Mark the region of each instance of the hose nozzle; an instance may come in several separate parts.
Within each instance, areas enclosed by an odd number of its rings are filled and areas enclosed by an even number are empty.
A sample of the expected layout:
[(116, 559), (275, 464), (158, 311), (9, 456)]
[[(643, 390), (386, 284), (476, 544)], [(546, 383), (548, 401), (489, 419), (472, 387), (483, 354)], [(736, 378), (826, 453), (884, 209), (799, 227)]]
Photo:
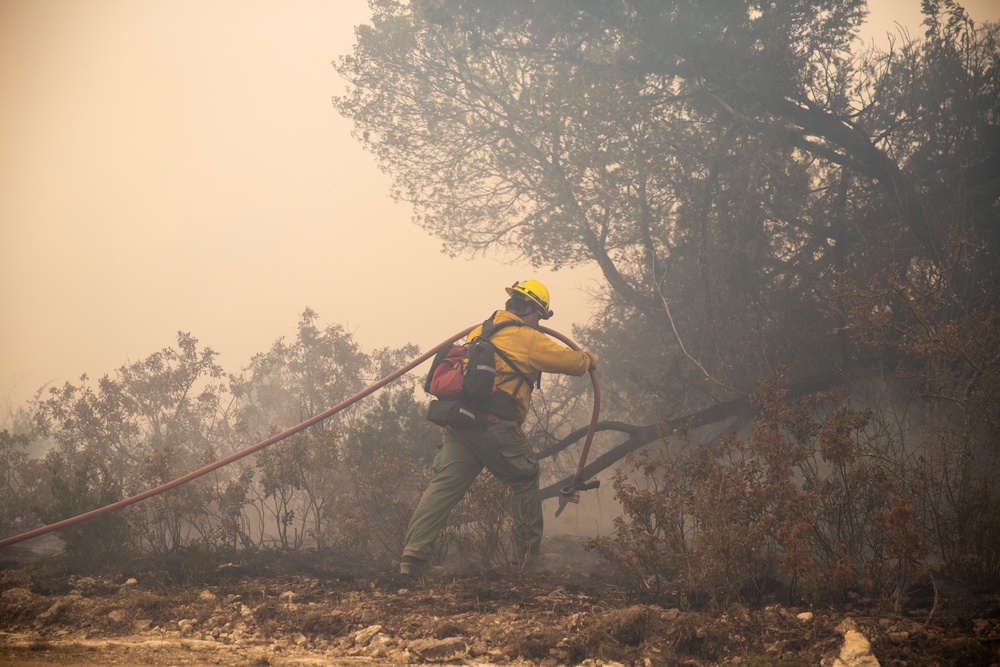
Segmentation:
[(585, 483), (575, 478), (573, 483), (564, 487), (560, 491), (560, 499), (559, 506), (554, 516), (559, 516), (569, 503), (578, 504), (580, 500), (580, 491), (595, 489), (600, 486), (600, 480), (594, 480)]

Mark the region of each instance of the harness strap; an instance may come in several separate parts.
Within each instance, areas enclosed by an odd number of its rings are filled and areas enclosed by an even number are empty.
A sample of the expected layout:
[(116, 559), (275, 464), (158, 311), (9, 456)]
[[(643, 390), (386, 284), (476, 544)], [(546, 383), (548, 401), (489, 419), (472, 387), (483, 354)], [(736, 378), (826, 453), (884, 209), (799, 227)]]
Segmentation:
[[(496, 353), (513, 371), (519, 380), (512, 394), (516, 394), (523, 384), (540, 387), (540, 373), (538, 381), (534, 380), (520, 369), (500, 348), (494, 345), (494, 349)], [(508, 326), (528, 326), (522, 322), (515, 320), (506, 320), (497, 324), (494, 320), (498, 311), (495, 311), (482, 325), (482, 329), (480, 335), (476, 337), (488, 339), (499, 330)]]

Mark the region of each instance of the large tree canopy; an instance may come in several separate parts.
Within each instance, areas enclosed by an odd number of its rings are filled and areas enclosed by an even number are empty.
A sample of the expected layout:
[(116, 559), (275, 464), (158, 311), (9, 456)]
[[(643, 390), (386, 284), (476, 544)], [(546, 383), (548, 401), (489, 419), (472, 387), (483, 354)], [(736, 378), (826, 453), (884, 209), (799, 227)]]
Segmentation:
[(951, 0), (925, 0), (926, 36), (883, 51), (854, 52), (854, 39), (867, 10), (863, 0), (793, 0), (716, 3), (636, 0), (489, 3), (485, 0), (373, 0), (373, 25), (360, 27), (355, 52), (337, 64), (352, 88), (334, 104), (355, 122), (359, 138), (393, 177), (397, 196), (415, 205), (417, 222), (440, 237), (452, 253), (476, 253), (492, 247), (519, 253), (541, 267), (595, 263), (607, 281), (607, 311), (592, 342), (662, 410), (693, 409), (737, 396), (782, 362), (804, 377), (851, 364), (859, 355), (838, 332), (843, 323), (828, 309), (834, 286), (898, 264), (904, 274), (918, 258), (944, 262), (950, 242), (961, 236), (975, 249), (967, 284), (979, 307), (995, 307), (997, 292), (993, 270), (1000, 250), (996, 201), (1000, 193), (1000, 78), (995, 26), (976, 27)]

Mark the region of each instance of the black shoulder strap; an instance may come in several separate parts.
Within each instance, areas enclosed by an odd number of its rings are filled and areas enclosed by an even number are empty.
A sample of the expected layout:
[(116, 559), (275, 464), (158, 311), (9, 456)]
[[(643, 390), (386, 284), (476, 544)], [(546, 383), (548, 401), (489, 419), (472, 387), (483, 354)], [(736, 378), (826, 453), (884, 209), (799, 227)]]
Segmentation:
[[(477, 338), (489, 339), (494, 334), (501, 329), (510, 326), (528, 326), (519, 320), (505, 320), (498, 323), (494, 321), (498, 311), (495, 311), (487, 320), (483, 322), (481, 333)], [(521, 380), (530, 386), (536, 385), (540, 386), (540, 376), (537, 382), (518, 368), (516, 364), (498, 347), (494, 345), (494, 349), (497, 355), (509, 366)]]

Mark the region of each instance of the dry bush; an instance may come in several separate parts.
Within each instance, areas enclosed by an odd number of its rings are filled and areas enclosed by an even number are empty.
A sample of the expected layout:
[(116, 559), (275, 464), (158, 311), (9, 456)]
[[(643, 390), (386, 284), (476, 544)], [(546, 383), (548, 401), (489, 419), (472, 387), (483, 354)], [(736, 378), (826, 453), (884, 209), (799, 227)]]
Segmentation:
[(871, 350), (877, 372), (851, 386), (850, 393), (827, 392), (790, 402), (785, 395), (783, 375), (762, 383), (752, 402), (756, 413), (749, 435), (733, 434), (717, 442), (699, 443), (686, 431), (664, 434), (669, 449), (635, 456), (630, 477), (620, 472), (615, 485), (624, 510), (612, 536), (595, 542), (597, 550), (628, 573), (635, 591), (668, 592), (719, 603), (738, 598), (752, 601), (768, 592), (768, 583), (777, 577), (790, 594), (821, 603), (857, 593), (890, 602), (898, 611), (915, 581), (944, 576), (961, 579), (967, 586), (995, 588), (1000, 582), (1000, 489), (995, 473), (1000, 457), (1000, 314), (989, 308), (993, 275), (973, 272), (977, 246), (958, 240), (940, 262), (917, 261), (876, 274), (864, 285), (841, 285), (835, 310), (859, 350)]
[(343, 464), (346, 483), (325, 523), (326, 538), (332, 550), (343, 553), (355, 560), (382, 566), (389, 565), (402, 551), (406, 529), (417, 500), (416, 490), (428, 479), (428, 471), (422, 463), (413, 459), (386, 452), (356, 452), (349, 455)]
[(715, 442), (695, 445), (686, 431), (671, 434), (667, 441), (675, 446), (657, 454), (647, 450), (633, 459), (633, 478), (620, 472), (614, 485), (624, 510), (611, 537), (594, 541), (597, 551), (624, 569), (637, 592), (677, 594), (691, 603), (723, 605), (737, 599), (755, 603), (778, 590), (816, 602), (841, 599), (854, 590), (886, 595), (905, 588), (920, 571), (927, 548), (910, 502), (900, 498), (885, 469), (889, 462), (863, 451), (857, 435), (871, 424), (870, 411), (854, 409), (848, 398), (825, 393), (794, 402), (787, 400), (781, 382), (763, 383), (754, 401), (758, 411), (748, 436), (732, 434)]
[(896, 432), (896, 445), (906, 450), (906, 466), (897, 471), (904, 487), (903, 495), (913, 504), (900, 511), (911, 512), (925, 527), (935, 561), (947, 575), (961, 578), (973, 586), (994, 587), (1000, 585), (1000, 514), (996, 513), (1000, 492), (995, 472), (1000, 464), (1000, 313), (996, 309), (996, 288), (1000, 266), (983, 245), (970, 238), (955, 237), (940, 260), (915, 260), (904, 266), (891, 266), (862, 285), (846, 283), (839, 287), (838, 309), (854, 342), (861, 348), (878, 351), (895, 386), (896, 415), (904, 415), (906, 420)]

